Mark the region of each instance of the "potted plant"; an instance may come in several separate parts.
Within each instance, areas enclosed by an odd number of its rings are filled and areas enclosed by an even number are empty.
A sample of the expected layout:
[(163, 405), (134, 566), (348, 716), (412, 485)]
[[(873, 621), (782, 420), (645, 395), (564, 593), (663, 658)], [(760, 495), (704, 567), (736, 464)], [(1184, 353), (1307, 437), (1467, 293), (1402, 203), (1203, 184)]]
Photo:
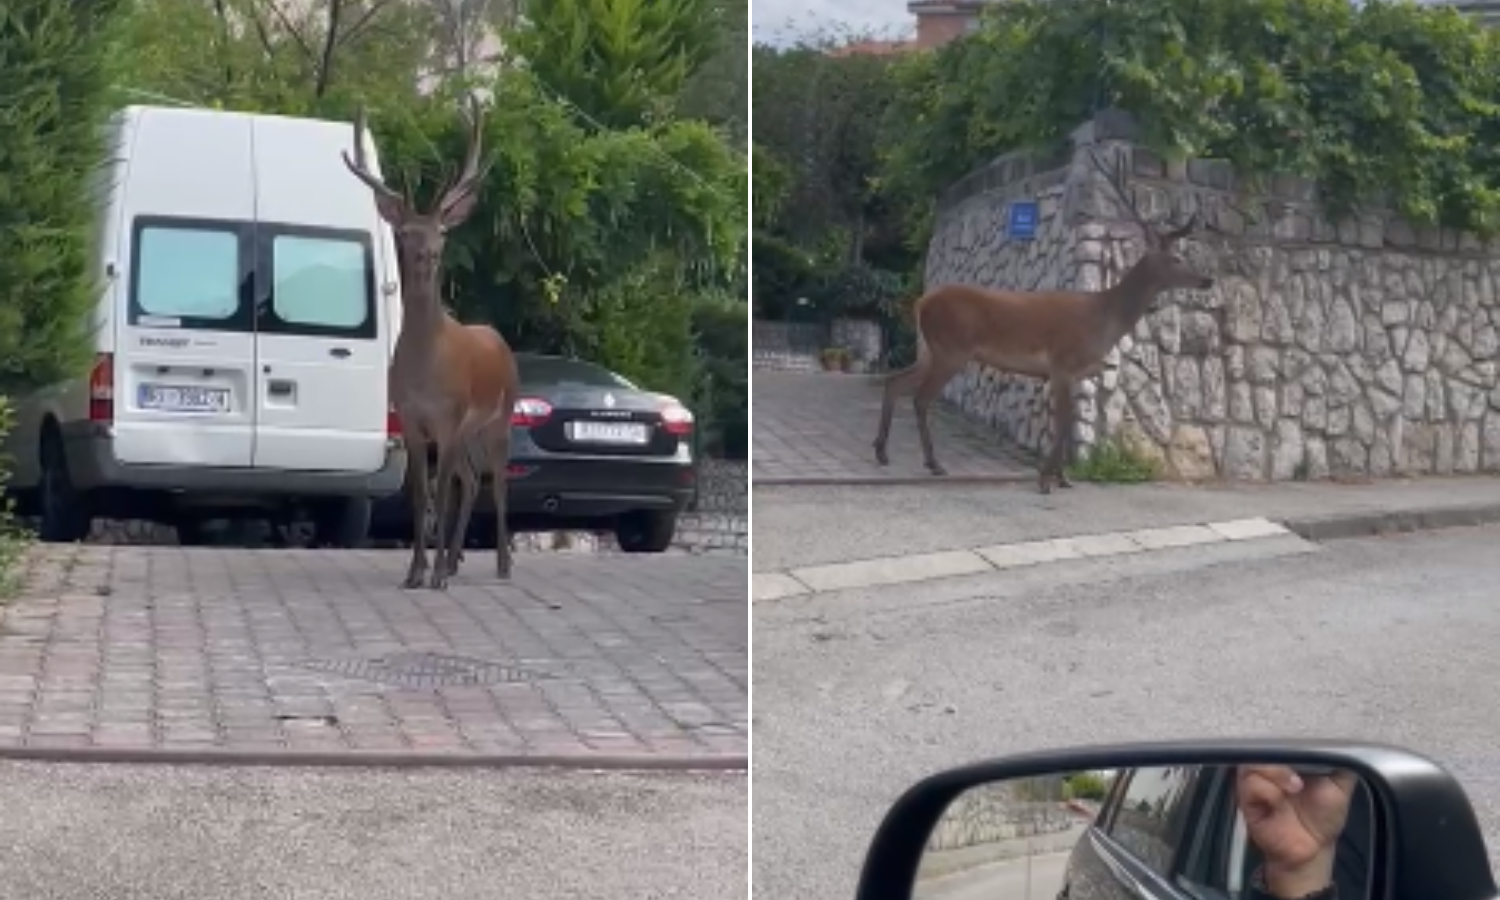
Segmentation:
[(825, 347), (821, 353), (820, 357), (823, 368), (828, 371), (841, 370), (847, 364), (848, 354), (844, 347)]

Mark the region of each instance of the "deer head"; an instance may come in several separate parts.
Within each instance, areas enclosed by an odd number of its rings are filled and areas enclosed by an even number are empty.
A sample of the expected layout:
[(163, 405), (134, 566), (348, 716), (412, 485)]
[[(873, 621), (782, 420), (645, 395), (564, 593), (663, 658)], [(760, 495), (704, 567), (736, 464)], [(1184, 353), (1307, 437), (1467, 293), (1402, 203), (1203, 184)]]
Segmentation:
[(1197, 214), (1193, 214), (1183, 226), (1163, 233), (1142, 217), (1123, 187), (1123, 159), (1115, 173), (1108, 172), (1091, 147), (1088, 152), (1095, 167), (1104, 177), (1123, 206), (1143, 231), (1147, 250), (1130, 272), (1153, 289), (1153, 294), (1180, 289), (1205, 290), (1213, 287), (1214, 279), (1198, 273), (1176, 250), (1177, 243), (1197, 228)]
[(356, 114), (353, 159), (346, 151), (342, 157), (350, 171), (373, 191), (379, 213), (394, 228), (404, 281), (409, 282), (408, 297), (414, 287), (429, 292), (410, 299), (425, 299), (434, 304), (437, 299), (437, 279), (448, 232), (459, 225), (472, 213), (477, 201), (478, 190), (488, 172), (489, 165), (481, 166), (481, 110), (477, 98), (470, 94), (467, 118), (470, 130), (465, 160), (456, 177), (450, 181), (429, 210), (423, 213), (410, 201), (370, 172), (364, 151), (365, 112), (362, 106)]

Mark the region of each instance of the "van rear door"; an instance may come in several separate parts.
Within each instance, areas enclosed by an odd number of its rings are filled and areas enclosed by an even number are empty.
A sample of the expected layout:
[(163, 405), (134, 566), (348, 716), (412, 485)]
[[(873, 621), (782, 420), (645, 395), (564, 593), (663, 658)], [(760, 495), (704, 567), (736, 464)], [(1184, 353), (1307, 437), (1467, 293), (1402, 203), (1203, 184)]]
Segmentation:
[(385, 247), (377, 239), (381, 225), (370, 191), (347, 171), (340, 154), (352, 149), (353, 127), (327, 122), (263, 116), (254, 121), (257, 174), (256, 252), (258, 263), (257, 333), (260, 387), (254, 458), (256, 467), (311, 471), (377, 472), (385, 465), (387, 450), (387, 317), (377, 292)]
[(251, 466), (255, 401), (255, 342), (251, 283), (252, 231), (255, 209), (250, 121), (241, 115), (208, 111), (137, 107), (125, 143), (127, 158), (120, 187), (120, 237), (115, 264), (124, 285), (124, 315), (117, 315), (114, 367), (114, 455), (123, 464), (237, 468)]

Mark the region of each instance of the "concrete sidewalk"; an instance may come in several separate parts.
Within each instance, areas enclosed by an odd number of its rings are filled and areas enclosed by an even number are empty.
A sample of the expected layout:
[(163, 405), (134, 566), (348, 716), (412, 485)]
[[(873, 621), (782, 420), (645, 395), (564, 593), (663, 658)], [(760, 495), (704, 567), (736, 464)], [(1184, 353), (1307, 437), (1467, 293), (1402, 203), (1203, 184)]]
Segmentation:
[(754, 597), (760, 601), (807, 593), (928, 580), (1059, 561), (1263, 538), (1322, 540), (1500, 522), (1500, 478), (1444, 478), (1353, 484), (1316, 483), (1192, 486), (1162, 484), (1124, 487), (1084, 486), (1043, 497), (1030, 487), (948, 487), (936, 482), (930, 487), (788, 489), (755, 489)]

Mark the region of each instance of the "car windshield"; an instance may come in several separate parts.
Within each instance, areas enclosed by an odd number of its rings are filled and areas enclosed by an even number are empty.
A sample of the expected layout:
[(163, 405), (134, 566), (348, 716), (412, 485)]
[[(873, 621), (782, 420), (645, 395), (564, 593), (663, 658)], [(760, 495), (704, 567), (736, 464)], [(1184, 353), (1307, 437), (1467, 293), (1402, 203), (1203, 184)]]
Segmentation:
[(635, 385), (621, 376), (595, 364), (583, 361), (551, 357), (536, 357), (518, 356), (518, 366), (522, 382), (531, 385), (579, 385), (603, 387), (619, 387), (636, 389)]

